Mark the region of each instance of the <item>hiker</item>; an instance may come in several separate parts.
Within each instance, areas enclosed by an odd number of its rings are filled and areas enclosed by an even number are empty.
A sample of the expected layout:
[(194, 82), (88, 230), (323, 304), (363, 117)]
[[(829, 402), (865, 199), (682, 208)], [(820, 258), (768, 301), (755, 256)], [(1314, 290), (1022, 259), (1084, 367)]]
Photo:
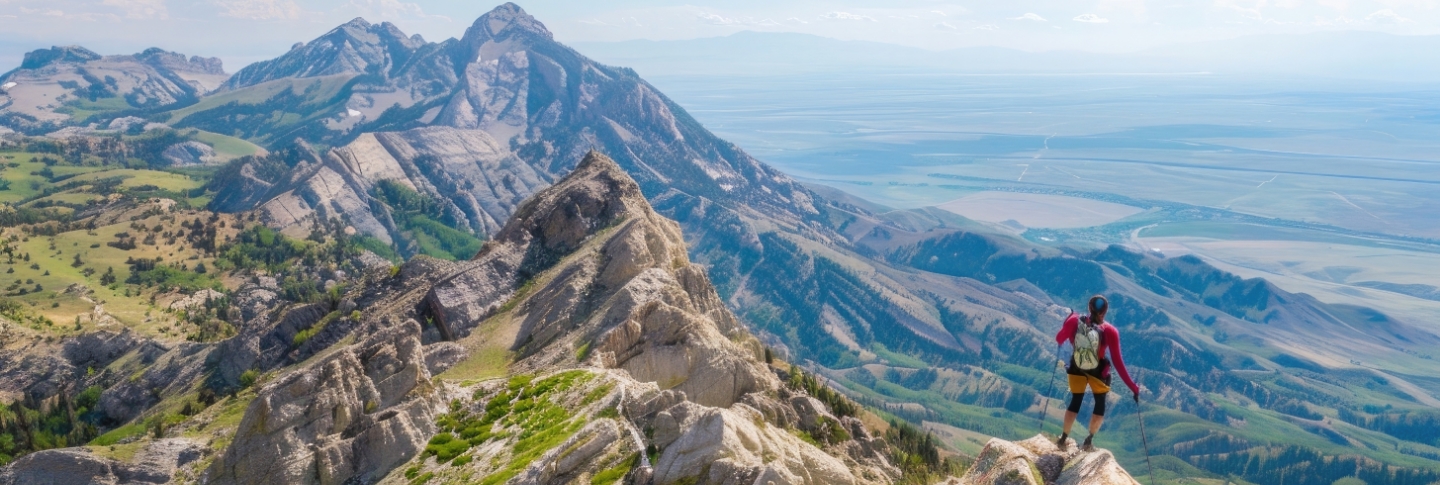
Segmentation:
[(1131, 390), (1138, 405), (1139, 389), (1129, 375), (1123, 361), (1118, 329), (1104, 320), (1108, 309), (1108, 299), (1097, 294), (1088, 301), (1089, 315), (1079, 316), (1072, 310), (1056, 337), (1057, 345), (1070, 341), (1074, 351), (1066, 369), (1069, 387), (1072, 397), (1065, 416), (1062, 434), (1056, 444), (1062, 449), (1066, 449), (1068, 436), (1077, 417), (1087, 386), (1094, 397), (1094, 407), (1089, 426), (1089, 436), (1084, 440), (1083, 447), (1084, 451), (1093, 451), (1092, 441), (1103, 422), (1111, 379), (1110, 366), (1112, 361), (1125, 383)]

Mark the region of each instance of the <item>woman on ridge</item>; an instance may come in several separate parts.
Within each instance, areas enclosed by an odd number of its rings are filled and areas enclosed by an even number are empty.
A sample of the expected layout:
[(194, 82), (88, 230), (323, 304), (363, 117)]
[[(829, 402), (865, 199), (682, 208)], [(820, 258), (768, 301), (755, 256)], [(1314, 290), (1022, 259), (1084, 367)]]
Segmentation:
[(1074, 351), (1066, 369), (1069, 387), (1072, 397), (1064, 418), (1063, 432), (1056, 444), (1063, 450), (1068, 447), (1068, 436), (1079, 412), (1087, 386), (1094, 396), (1094, 408), (1088, 428), (1089, 434), (1081, 447), (1086, 451), (1093, 451), (1092, 440), (1103, 422), (1111, 379), (1110, 368), (1112, 362), (1123, 380), (1133, 393), (1137, 405), (1139, 400), (1139, 389), (1127, 372), (1121, 352), (1120, 337), (1117, 328), (1104, 320), (1108, 309), (1108, 299), (1097, 294), (1088, 301), (1089, 313), (1086, 317), (1078, 315), (1072, 311), (1056, 337), (1057, 345), (1069, 341)]

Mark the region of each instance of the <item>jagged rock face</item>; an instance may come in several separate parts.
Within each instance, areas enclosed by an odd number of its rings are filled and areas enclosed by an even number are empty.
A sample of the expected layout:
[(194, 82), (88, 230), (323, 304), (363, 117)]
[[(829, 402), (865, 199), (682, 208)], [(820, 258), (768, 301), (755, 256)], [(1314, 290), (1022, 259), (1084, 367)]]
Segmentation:
[(407, 37), (394, 25), (388, 22), (372, 25), (360, 17), (332, 30), (307, 44), (298, 44), (287, 53), (278, 58), (253, 64), (237, 72), (225, 85), (225, 89), (236, 89), (278, 79), (293, 77), (315, 77), (347, 74), (356, 75), (374, 71), (387, 72), (404, 64), (424, 42), (419, 36)]
[(222, 70), (219, 59), (191, 57), (154, 48), (135, 55), (101, 56), (78, 46), (37, 50), (27, 54), (21, 67), (0, 77), (0, 83), (8, 86), (0, 96), (0, 107), (5, 115), (0, 121), (17, 129), (28, 130), (64, 124), (71, 116), (57, 111), (67, 102), (119, 97), (133, 108), (157, 108), (193, 100), (215, 89), (228, 77)]
[[(478, 257), (432, 289), (426, 299), (446, 334), (464, 335), (499, 308), (522, 283), (536, 278), (534, 296), (518, 308), (514, 318), (520, 321), (516, 342), (539, 350), (527, 351), (521, 367), (542, 368), (573, 354), (569, 349), (590, 345), (594, 364), (625, 369), (637, 379), (684, 391), (700, 404), (727, 407), (748, 392), (776, 388), (774, 377), (755, 362), (761, 348), (726, 310), (699, 268), (689, 264), (679, 226), (652, 211), (636, 184), (614, 162), (602, 155), (591, 153), (569, 177), (529, 200)], [(609, 230), (604, 241), (577, 258), (572, 255), (602, 230)], [(569, 257), (574, 260), (557, 268), (556, 264)]]
[[(852, 484), (858, 481), (843, 461), (804, 443), (784, 429), (765, 423), (763, 415), (759, 411), (743, 405), (726, 408), (709, 408), (686, 401), (663, 412), (654, 420), (658, 435), (664, 433), (671, 435), (655, 468), (655, 483), (676, 483), (688, 477), (701, 477), (700, 483), (734, 485), (766, 483), (797, 485), (806, 484)], [(658, 443), (668, 437), (656, 438)]]
[(174, 167), (204, 165), (208, 165), (217, 161), (213, 148), (197, 141), (188, 141), (167, 147), (161, 154), (161, 159), (169, 166)]
[(20, 327), (0, 321), (0, 402), (12, 402), (24, 399), (34, 402), (44, 401), (63, 392), (89, 369), (102, 369), (128, 353), (137, 351), (143, 356), (152, 358), (162, 352), (148, 340), (127, 329), (117, 332), (108, 330), (89, 333), (56, 343), (47, 342), (23, 331)]
[(361, 343), (348, 346), (323, 359), (265, 385), (246, 411), (232, 444), (210, 469), (211, 483), (293, 483), (337, 484), (349, 481), (368, 483), (415, 455), (434, 432), (435, 415), (441, 399), (431, 383), (418, 325), (412, 322), (380, 330)]
[(950, 482), (962, 485), (1140, 485), (1115, 460), (1113, 455), (1107, 450), (1088, 452), (1081, 451), (1073, 439), (1068, 440), (1069, 446), (1063, 452), (1054, 443), (1041, 435), (1019, 442), (1011, 442), (995, 438), (990, 440), (972, 466), (963, 476)]
[(40, 451), (23, 456), (10, 465), (0, 470), (0, 485), (48, 484), (53, 485), (140, 485), (169, 483), (176, 469), (200, 458), (201, 450), (197, 444), (187, 439), (166, 439), (147, 444), (129, 463), (94, 455), (85, 448), (70, 448)]
[[(264, 161), (252, 161), (240, 167), (244, 180), (255, 180), (256, 186), (226, 193), (267, 192), (274, 194), (259, 207), (268, 225), (276, 227), (296, 227), (316, 218), (340, 217), (349, 219), (357, 229), (389, 242), (396, 228), (387, 215), (374, 212), (371, 195), (375, 184), (382, 180), (393, 180), (447, 203), (446, 209), (460, 225), (478, 233), (494, 234), (525, 198), (554, 181), (551, 176), (535, 170), (483, 131), (434, 127), (395, 133), (363, 134), (349, 145), (327, 153), (322, 161), (291, 173), (288, 182), (260, 179)], [(247, 206), (241, 202), (225, 205), (238, 208)]]

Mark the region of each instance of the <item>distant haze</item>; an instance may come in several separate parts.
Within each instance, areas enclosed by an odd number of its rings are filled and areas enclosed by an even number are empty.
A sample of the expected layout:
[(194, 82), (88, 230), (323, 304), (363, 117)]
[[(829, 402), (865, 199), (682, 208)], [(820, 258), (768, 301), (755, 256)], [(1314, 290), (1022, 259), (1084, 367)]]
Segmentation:
[(1254, 35), (1231, 39), (1156, 47), (1128, 53), (1098, 53), (1073, 50), (1030, 52), (1001, 47), (969, 47), (938, 51), (875, 42), (838, 40), (804, 34), (743, 31), (726, 37), (671, 41), (581, 42), (574, 46), (599, 61), (634, 68), (648, 76), (695, 75), (761, 76), (836, 71), (853, 72), (889, 71), (894, 72), (1013, 74), (1036, 73), (1065, 74), (1156, 74), (1199, 73), (1317, 77), (1335, 80), (1379, 80), (1406, 83), (1431, 83), (1440, 81), (1440, 36), (1406, 36), (1360, 31)]
[[(723, 2), (644, 0), (581, 2), (573, 0), (518, 1), (566, 43), (696, 39), (722, 37), (744, 31), (802, 34), (834, 39), (907, 46), (932, 51), (988, 46), (1031, 52), (1152, 52), (1164, 59), (1175, 45), (1197, 46), (1190, 59), (1222, 58), (1233, 52), (1274, 54), (1256, 62), (1308, 65), (1337, 53), (1369, 58), (1372, 65), (1392, 66), (1405, 55), (1433, 52), (1430, 39), (1418, 44), (1365, 37), (1350, 45), (1340, 33), (1365, 32), (1412, 36), (1440, 34), (1440, 14), (1434, 1), (1394, 0), (1189, 0), (1161, 2), (1150, 0), (1042, 0), (953, 3), (933, 0), (791, 1), (734, 0)], [(393, 22), (406, 32), (437, 40), (459, 35), (469, 22), (500, 2), (459, 2), (436, 0), (220, 0), (201, 2), (162, 0), (0, 0), (0, 71), (18, 64), (23, 52), (55, 45), (80, 44), (102, 54), (131, 54), (152, 46), (194, 55), (222, 57), (231, 73), (249, 63), (283, 54), (294, 42), (308, 40), (351, 18)], [(1007, 60), (1011, 62), (1050, 61), (1048, 56)], [(1243, 45), (1208, 42), (1238, 38)], [(1087, 60), (1086, 56), (1059, 56)]]

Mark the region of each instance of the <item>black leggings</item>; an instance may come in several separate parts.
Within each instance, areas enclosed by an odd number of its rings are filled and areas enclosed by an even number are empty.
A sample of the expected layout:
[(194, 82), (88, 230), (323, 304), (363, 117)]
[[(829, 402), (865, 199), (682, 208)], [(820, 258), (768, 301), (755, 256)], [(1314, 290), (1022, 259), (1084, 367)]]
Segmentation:
[[(1093, 415), (1098, 416), (1104, 416), (1106, 408), (1106, 404), (1108, 393), (1094, 393), (1094, 404)], [(1081, 407), (1082, 401), (1085, 393), (1074, 393), (1066, 411), (1073, 413), (1078, 413)]]

